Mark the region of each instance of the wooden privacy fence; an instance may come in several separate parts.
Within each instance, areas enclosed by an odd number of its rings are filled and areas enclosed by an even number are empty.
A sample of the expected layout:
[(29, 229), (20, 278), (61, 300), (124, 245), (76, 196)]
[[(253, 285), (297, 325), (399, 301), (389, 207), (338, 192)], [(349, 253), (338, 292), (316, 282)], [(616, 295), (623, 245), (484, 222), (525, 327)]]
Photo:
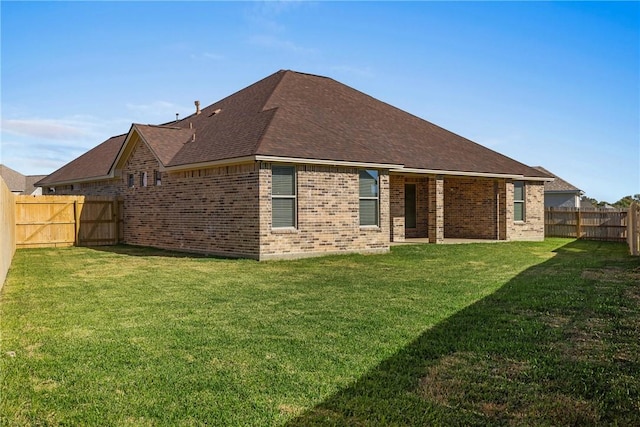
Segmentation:
[(631, 254), (636, 256), (640, 256), (640, 203), (633, 203), (628, 211), (628, 243)]
[(73, 245), (86, 246), (113, 245), (122, 240), (122, 200), (111, 197), (87, 196), (16, 196), (16, 248), (69, 246)]
[(0, 178), (0, 289), (2, 289), (8, 270), (9, 270), (16, 247), (15, 242), (15, 196), (6, 185), (1, 176)]
[(590, 209), (568, 208), (549, 208), (545, 210), (545, 236), (550, 237), (571, 237), (579, 239), (613, 241), (626, 242), (628, 234), (628, 213), (626, 209)]

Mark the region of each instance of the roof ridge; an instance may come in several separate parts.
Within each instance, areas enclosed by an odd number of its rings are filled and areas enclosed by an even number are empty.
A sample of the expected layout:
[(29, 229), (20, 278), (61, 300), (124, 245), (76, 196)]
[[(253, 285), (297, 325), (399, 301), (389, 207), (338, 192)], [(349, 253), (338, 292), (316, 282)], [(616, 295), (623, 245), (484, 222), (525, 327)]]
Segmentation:
[(159, 124), (161, 125), (154, 124), (150, 124), (134, 123), (135, 126), (147, 126), (156, 128), (169, 129), (174, 129), (176, 130), (185, 129), (185, 128), (177, 126), (169, 126), (165, 124)]
[(265, 113), (270, 111), (274, 111), (271, 117), (266, 124), (262, 130), (255, 144), (253, 149), (253, 153), (257, 153), (262, 142), (263, 142), (264, 136), (267, 132), (269, 128), (278, 109), (277, 107), (266, 109), (265, 108), (269, 103), (274, 94), (280, 86), (285, 77), (289, 73), (296, 73), (291, 70), (280, 70), (272, 75), (280, 74), (280, 76), (270, 93), (266, 98), (260, 109), (260, 113)]

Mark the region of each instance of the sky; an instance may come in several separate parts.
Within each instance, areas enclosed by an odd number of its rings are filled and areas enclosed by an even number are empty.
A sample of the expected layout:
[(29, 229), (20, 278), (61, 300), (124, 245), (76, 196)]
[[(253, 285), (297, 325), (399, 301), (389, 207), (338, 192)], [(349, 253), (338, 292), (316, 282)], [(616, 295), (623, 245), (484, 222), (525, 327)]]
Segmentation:
[(546, 168), (600, 201), (614, 202), (627, 195), (640, 194), (640, 2), (311, 2), (301, 1), (241, 2), (16, 2), (0, 1), (1, 119), (0, 162), (24, 174), (48, 174), (112, 136), (127, 133), (132, 123), (161, 124), (195, 112), (194, 101), (209, 105), (283, 68), (329, 77), (526, 164)]

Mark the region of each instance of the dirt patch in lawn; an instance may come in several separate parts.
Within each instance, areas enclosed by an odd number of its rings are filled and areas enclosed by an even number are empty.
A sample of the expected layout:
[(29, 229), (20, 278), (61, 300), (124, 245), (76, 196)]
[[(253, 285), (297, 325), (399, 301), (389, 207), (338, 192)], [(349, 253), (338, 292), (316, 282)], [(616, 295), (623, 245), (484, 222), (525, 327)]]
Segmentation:
[(629, 281), (640, 281), (640, 267), (630, 270), (617, 267), (605, 267), (607, 268), (591, 269), (584, 269), (581, 276), (584, 279), (613, 283), (621, 283)]
[[(475, 353), (457, 352), (442, 358), (434, 365), (428, 368), (426, 375), (420, 380), (418, 394), (426, 400), (444, 407), (462, 410), (485, 417), (490, 420), (508, 425), (526, 425), (530, 421), (540, 422), (545, 419), (564, 422), (568, 425), (595, 424), (599, 417), (597, 411), (590, 402), (577, 399), (568, 395), (551, 392), (528, 378), (532, 368), (528, 361), (516, 360), (495, 355), (486, 355), (482, 357)], [(504, 390), (511, 390), (506, 395)]]

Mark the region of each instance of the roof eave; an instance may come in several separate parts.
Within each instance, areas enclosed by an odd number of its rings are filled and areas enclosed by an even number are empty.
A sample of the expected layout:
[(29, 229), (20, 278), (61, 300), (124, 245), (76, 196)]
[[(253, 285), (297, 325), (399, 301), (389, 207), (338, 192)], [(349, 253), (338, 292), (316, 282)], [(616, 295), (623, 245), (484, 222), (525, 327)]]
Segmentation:
[(210, 168), (212, 167), (227, 166), (237, 164), (248, 163), (256, 161), (255, 156), (243, 156), (245, 157), (240, 157), (225, 159), (216, 160), (204, 162), (194, 163), (190, 163), (178, 165), (174, 165), (164, 166), (163, 170), (169, 172), (177, 172), (191, 170)]
[(331, 166), (362, 167), (377, 169), (395, 169), (404, 167), (403, 165), (371, 162), (363, 162), (349, 161), (325, 159), (298, 158), (294, 157), (273, 156), (264, 155), (255, 155), (255, 161), (275, 162), (282, 163), (311, 164), (315, 164)]
[(520, 174), (511, 174), (501, 173), (483, 172), (461, 171), (429, 169), (413, 168), (404, 168), (391, 169), (390, 172), (402, 174), (403, 173), (437, 175), (468, 177), (498, 178), (533, 181), (552, 181), (554, 178), (537, 177), (533, 177)]
[(582, 190), (578, 189), (573, 189), (575, 190), (545, 190), (545, 193), (564, 194), (575, 194), (582, 193)]
[(82, 183), (102, 181), (116, 178), (115, 175), (112, 171), (111, 173), (102, 176), (90, 177), (74, 179), (60, 181), (48, 182), (43, 183), (39, 181), (34, 184), (34, 187), (53, 187), (63, 185), (69, 185), (73, 184)]

